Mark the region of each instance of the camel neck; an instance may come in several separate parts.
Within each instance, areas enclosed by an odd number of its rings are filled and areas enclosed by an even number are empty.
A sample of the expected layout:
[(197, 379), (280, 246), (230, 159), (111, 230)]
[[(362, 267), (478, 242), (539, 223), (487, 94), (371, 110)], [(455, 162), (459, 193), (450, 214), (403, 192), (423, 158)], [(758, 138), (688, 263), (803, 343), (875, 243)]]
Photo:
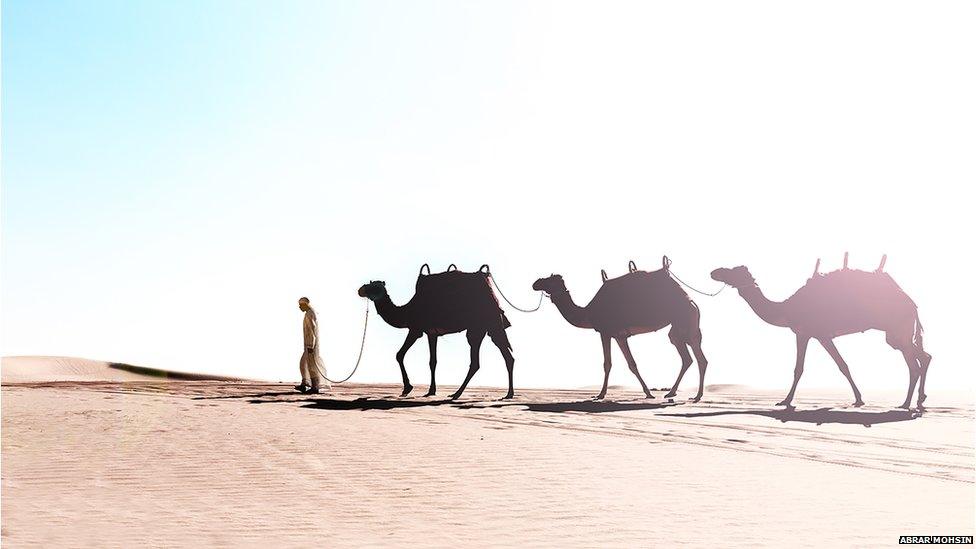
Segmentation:
[(551, 300), (565, 319), (574, 326), (582, 328), (593, 328), (587, 316), (586, 309), (577, 305), (572, 299), (568, 291), (564, 290), (550, 294)]
[(757, 285), (750, 285), (752, 286), (738, 288), (738, 292), (741, 296), (761, 319), (770, 324), (784, 327), (788, 327), (787, 316), (785, 310), (784, 302), (775, 302), (768, 299)]
[(398, 328), (407, 328), (407, 315), (404, 307), (395, 305), (387, 294), (374, 301), (379, 316), (386, 322), (392, 326)]

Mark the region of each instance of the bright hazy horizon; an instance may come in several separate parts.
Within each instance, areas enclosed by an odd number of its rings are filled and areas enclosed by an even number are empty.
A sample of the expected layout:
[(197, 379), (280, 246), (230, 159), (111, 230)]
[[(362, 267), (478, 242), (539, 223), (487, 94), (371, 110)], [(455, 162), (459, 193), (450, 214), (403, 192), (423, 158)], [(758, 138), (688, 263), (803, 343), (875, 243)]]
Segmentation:
[[(805, 283), (819, 257), (823, 272), (839, 268), (846, 250), (852, 267), (871, 270), (888, 253), (886, 269), (918, 305), (927, 349), (934, 357), (927, 381), (933, 404), (940, 390), (974, 388), (968, 330), (973, 303), (969, 188), (976, 179), (972, 19), (957, 15), (974, 7), (963, 2), (675, 3), (453, 2), (4, 2), (2, 26), (2, 354), (79, 356), (163, 368), (297, 382), (302, 340), (298, 297), (307, 295), (317, 310), (329, 377), (344, 377), (356, 360), (365, 304), (355, 291), (368, 280), (385, 280), (395, 303), (409, 300), (421, 264), (472, 271), (487, 262), (506, 296), (522, 307), (535, 305), (534, 279), (561, 273), (577, 303), (586, 303), (599, 288), (601, 267), (614, 277), (626, 272), (628, 259), (651, 271), (668, 255), (679, 278), (707, 292), (719, 289), (708, 273), (715, 268), (747, 264), (770, 299), (784, 299)], [(706, 381), (789, 389), (796, 351), (792, 333), (760, 321), (732, 289), (712, 298), (690, 293), (702, 311), (703, 348), (710, 362)], [(599, 335), (569, 326), (547, 299), (538, 313), (523, 314), (508, 308), (517, 387), (594, 387), (603, 381)], [(866, 400), (879, 389), (906, 389), (907, 368), (879, 331), (836, 340)], [(354, 382), (400, 382), (394, 355), (406, 334), (371, 314), (363, 363)], [(630, 340), (640, 371), (651, 387), (671, 386), (680, 361), (664, 330)], [(468, 346), (462, 334), (440, 338), (438, 382), (458, 385), (468, 368)], [(814, 342), (800, 387), (848, 388), (826, 351)], [(505, 385), (505, 367), (496, 349), (487, 343), (473, 385)], [(428, 383), (427, 345), (420, 340), (406, 358), (413, 383)], [(636, 383), (616, 345), (610, 384)], [(692, 367), (678, 396), (693, 395), (698, 374)]]

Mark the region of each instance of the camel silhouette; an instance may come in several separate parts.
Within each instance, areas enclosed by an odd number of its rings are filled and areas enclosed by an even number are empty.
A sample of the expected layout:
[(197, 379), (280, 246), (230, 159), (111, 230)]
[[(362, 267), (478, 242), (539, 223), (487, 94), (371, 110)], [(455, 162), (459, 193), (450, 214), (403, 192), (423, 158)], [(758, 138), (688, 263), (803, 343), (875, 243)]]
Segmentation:
[(501, 308), (488, 280), (488, 266), (484, 265), (476, 273), (460, 272), (453, 264), (443, 273), (430, 274), (429, 265), (421, 266), (414, 297), (403, 306), (396, 306), (388, 295), (384, 281), (372, 281), (360, 287), (358, 294), (373, 301), (380, 316), (392, 327), (409, 329), (405, 341), (396, 355), (404, 384), (401, 396), (407, 396), (413, 389), (404, 366), (404, 359), (408, 350), (422, 335), (426, 334), (430, 351), (430, 387), (426, 396), (436, 395), (437, 338), (443, 335), (465, 331), (470, 347), (470, 365), (466, 378), (451, 398), (458, 399), (480, 366), (480, 348), (486, 334), (499, 349), (506, 363), (509, 387), (506, 399), (514, 397), (513, 378), (514, 356), (505, 330), (511, 325)]
[(791, 406), (803, 369), (808, 342), (812, 338), (818, 340), (832, 357), (852, 388), (855, 398), (854, 407), (863, 405), (861, 394), (853, 380), (848, 366), (833, 343), (835, 337), (874, 329), (884, 331), (889, 345), (902, 352), (909, 369), (910, 379), (907, 397), (901, 408), (909, 409), (916, 383), (919, 382), (918, 405), (920, 409), (926, 397), (924, 387), (931, 355), (923, 350), (922, 329), (915, 303), (883, 269), (885, 258), (875, 272), (847, 269), (847, 254), (841, 270), (819, 274), (819, 259), (813, 275), (793, 296), (781, 302), (774, 302), (765, 297), (748, 269), (743, 266), (716, 269), (711, 274), (713, 279), (733, 286), (759, 317), (769, 324), (790, 328), (796, 335), (797, 353), (793, 384), (787, 396), (778, 405)]
[(672, 388), (664, 397), (674, 397), (682, 378), (693, 361), (689, 349), (693, 352), (697, 361), (700, 375), (698, 392), (692, 400), (696, 402), (702, 398), (707, 361), (701, 349), (702, 334), (699, 327), (700, 313), (696, 305), (668, 273), (669, 261), (665, 256), (662, 269), (650, 272), (638, 270), (632, 260), (629, 266), (630, 273), (608, 280), (603, 272), (604, 284), (587, 306), (582, 307), (574, 303), (561, 276), (556, 274), (538, 280), (532, 285), (533, 289), (547, 292), (555, 305), (566, 320), (576, 327), (595, 330), (601, 336), (604, 360), (604, 382), (597, 399), (605, 398), (611, 365), (610, 339), (615, 339), (628, 363), (629, 368), (637, 378), (647, 398), (654, 398), (641, 376), (628, 343), (628, 338), (635, 335), (656, 331), (670, 325), (669, 338), (681, 357), (681, 368)]

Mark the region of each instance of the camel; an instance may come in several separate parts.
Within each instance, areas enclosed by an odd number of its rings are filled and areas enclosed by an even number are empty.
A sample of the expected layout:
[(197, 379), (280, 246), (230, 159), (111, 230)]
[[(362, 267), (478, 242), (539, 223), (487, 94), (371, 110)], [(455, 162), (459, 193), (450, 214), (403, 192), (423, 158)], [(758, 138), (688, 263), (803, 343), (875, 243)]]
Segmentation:
[(637, 270), (636, 265), (631, 261), (628, 274), (608, 280), (603, 272), (604, 284), (585, 308), (574, 303), (561, 276), (557, 274), (537, 280), (532, 286), (534, 290), (546, 292), (564, 318), (573, 326), (594, 330), (600, 334), (604, 359), (604, 378), (602, 388), (596, 398), (605, 399), (611, 366), (611, 339), (615, 340), (625, 357), (630, 370), (637, 378), (647, 398), (654, 398), (641, 376), (628, 343), (628, 338), (635, 335), (656, 331), (670, 325), (669, 338), (681, 357), (681, 368), (673, 386), (664, 398), (674, 397), (683, 376), (693, 361), (689, 349), (693, 352), (698, 363), (699, 375), (698, 393), (691, 401), (698, 402), (703, 395), (704, 379), (707, 363), (701, 347), (702, 335), (699, 327), (700, 313), (696, 305), (668, 273), (669, 261), (665, 256), (662, 269), (651, 272)]
[(831, 356), (852, 388), (855, 399), (853, 406), (858, 407), (864, 404), (848, 367), (832, 340), (840, 336), (874, 329), (886, 332), (887, 344), (902, 352), (908, 366), (910, 377), (908, 394), (901, 408), (909, 409), (915, 386), (919, 381), (918, 406), (920, 410), (926, 397), (924, 387), (931, 355), (923, 350), (922, 329), (915, 303), (883, 269), (885, 257), (875, 272), (848, 269), (845, 253), (844, 268), (825, 274), (819, 274), (819, 259), (813, 275), (794, 295), (782, 302), (774, 302), (765, 297), (746, 266), (716, 269), (711, 274), (712, 278), (736, 288), (739, 294), (762, 320), (772, 325), (790, 328), (795, 333), (797, 350), (793, 384), (785, 399), (778, 404), (790, 408), (802, 373), (808, 343), (811, 338), (818, 340)]
[(460, 397), (473, 376), (480, 369), (480, 348), (486, 334), (500, 350), (508, 371), (508, 394), (503, 398), (510, 399), (514, 397), (513, 378), (514, 356), (505, 330), (511, 325), (501, 309), (488, 280), (489, 273), (487, 264), (474, 273), (460, 272), (453, 264), (443, 273), (430, 274), (429, 266), (425, 264), (420, 271), (414, 297), (403, 306), (395, 305), (388, 294), (383, 281), (372, 281), (360, 287), (358, 294), (373, 301), (380, 316), (392, 327), (409, 329), (404, 343), (396, 355), (403, 381), (402, 396), (407, 396), (413, 390), (404, 365), (404, 359), (408, 350), (422, 335), (426, 334), (430, 351), (430, 387), (426, 396), (435, 396), (436, 390), (437, 338), (443, 335), (465, 331), (470, 348), (470, 365), (466, 378), (450, 399), (455, 400)]

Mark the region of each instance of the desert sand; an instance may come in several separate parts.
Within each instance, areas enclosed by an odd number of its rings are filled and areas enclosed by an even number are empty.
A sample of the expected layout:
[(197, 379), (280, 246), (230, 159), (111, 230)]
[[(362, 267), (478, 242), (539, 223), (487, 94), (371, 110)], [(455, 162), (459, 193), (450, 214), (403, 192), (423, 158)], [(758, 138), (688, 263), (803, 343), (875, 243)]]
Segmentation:
[(922, 415), (894, 408), (904, 395), (864, 393), (869, 406), (853, 409), (848, 394), (801, 393), (792, 412), (772, 406), (783, 395), (741, 387), (709, 387), (702, 402), (638, 398), (641, 394), (616, 388), (606, 401), (594, 402), (590, 390), (519, 390), (514, 401), (498, 401), (505, 390), (471, 387), (459, 402), (424, 397), (398, 398), (399, 386), (349, 384), (336, 387), (334, 394), (300, 395), (287, 384), (162, 379), (69, 360), (35, 359), (34, 368), (4, 359), (2, 393), (2, 541), (4, 546), (366, 546), (649, 546), (653, 545), (892, 546), (900, 535), (974, 534), (974, 409), (971, 397), (930, 392), (929, 407)]

